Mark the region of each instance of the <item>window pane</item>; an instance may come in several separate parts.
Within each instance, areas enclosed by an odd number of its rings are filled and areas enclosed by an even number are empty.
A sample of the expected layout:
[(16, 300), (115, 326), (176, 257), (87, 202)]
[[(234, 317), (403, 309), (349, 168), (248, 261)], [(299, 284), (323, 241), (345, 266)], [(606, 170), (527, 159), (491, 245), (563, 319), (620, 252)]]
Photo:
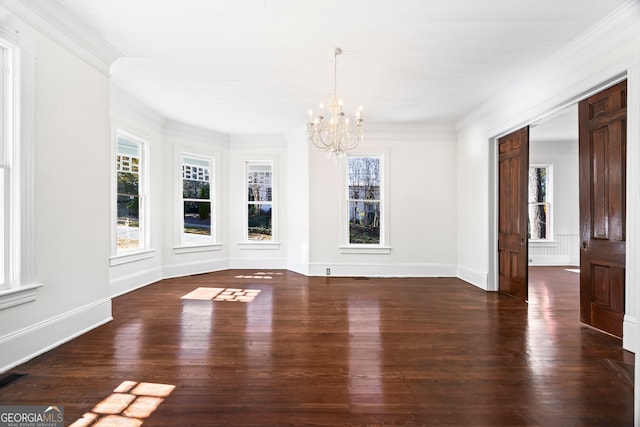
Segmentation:
[(528, 226), (529, 228), (529, 238), (533, 240), (548, 239), (547, 226), (548, 204), (533, 204), (529, 206)]
[(209, 182), (195, 181), (184, 179), (183, 182), (183, 198), (188, 199), (210, 199), (210, 186)]
[(126, 138), (119, 134), (117, 142), (117, 154), (122, 155), (129, 157), (141, 157), (141, 150), (140, 143), (130, 139)]
[(380, 185), (350, 185), (349, 188), (349, 199), (356, 200), (380, 200)]
[(247, 174), (247, 184), (248, 186), (247, 201), (272, 201), (272, 174), (270, 165), (248, 165)]
[(184, 201), (184, 228), (183, 233), (186, 242), (209, 242), (211, 234), (211, 206), (210, 202), (200, 202)]
[(136, 248), (140, 246), (139, 211), (139, 197), (135, 196), (118, 194), (117, 201), (117, 249), (125, 249)]
[(354, 244), (362, 243), (371, 244), (380, 244), (380, 202), (349, 201), (349, 243)]
[(547, 178), (548, 176), (546, 167), (529, 167), (529, 178), (528, 201), (529, 203), (544, 202), (546, 201), (547, 193)]
[(117, 192), (120, 194), (139, 195), (139, 176), (138, 174), (122, 172), (118, 172), (118, 177)]
[(248, 206), (248, 240), (272, 240), (272, 207), (271, 203), (263, 203), (259, 204), (251, 203)]
[(349, 186), (375, 186), (379, 187), (380, 183), (380, 159), (376, 157), (349, 157), (348, 162)]

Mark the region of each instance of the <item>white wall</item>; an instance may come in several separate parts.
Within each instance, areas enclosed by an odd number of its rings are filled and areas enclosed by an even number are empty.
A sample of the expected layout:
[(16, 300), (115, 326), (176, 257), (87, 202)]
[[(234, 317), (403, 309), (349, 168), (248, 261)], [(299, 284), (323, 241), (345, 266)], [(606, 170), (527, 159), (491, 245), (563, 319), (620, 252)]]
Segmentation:
[(530, 141), (529, 158), (530, 164), (552, 165), (553, 173), (553, 197), (552, 208), (553, 234), (551, 242), (529, 242), (529, 265), (540, 265), (579, 266), (579, 225), (578, 140), (537, 140), (535, 127), (530, 130)]
[(0, 311), (0, 372), (109, 320), (111, 316), (111, 301), (109, 297), (108, 276), (110, 201), (109, 197), (110, 171), (109, 78), (103, 71), (109, 65), (103, 63), (103, 70), (95, 68), (87, 56), (79, 56), (33, 28), (12, 12), (0, 6), (1, 25), (34, 41), (37, 52), (35, 67), (35, 252), (29, 255), (35, 257), (35, 277), (42, 284), (35, 301)]
[(311, 148), (309, 172), (310, 275), (325, 275), (325, 269), (330, 267), (332, 275), (403, 276), (456, 276), (456, 149), (454, 128), (447, 124), (419, 126), (391, 126), (383, 128), (369, 128), (365, 129), (366, 139), (359, 149), (388, 152), (387, 166), (388, 185), (387, 194), (390, 253), (374, 254), (356, 254), (341, 252), (341, 222), (346, 220), (346, 214), (342, 212), (343, 184), (341, 177), (344, 167), (343, 160), (328, 159), (323, 153)]
[(304, 127), (293, 130), (286, 135), (287, 145), (287, 173), (286, 190), (288, 197), (287, 230), (288, 236), (287, 247), (287, 269), (303, 274), (309, 275), (309, 252), (310, 242), (309, 237), (310, 233), (309, 212), (310, 197), (309, 184), (309, 153), (310, 149)]

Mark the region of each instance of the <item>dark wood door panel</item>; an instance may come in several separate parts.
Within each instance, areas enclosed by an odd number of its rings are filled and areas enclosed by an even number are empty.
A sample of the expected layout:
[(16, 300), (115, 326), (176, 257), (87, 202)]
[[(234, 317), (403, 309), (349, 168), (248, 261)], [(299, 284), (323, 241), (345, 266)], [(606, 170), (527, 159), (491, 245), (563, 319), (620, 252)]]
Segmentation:
[(498, 140), (499, 163), (498, 171), (499, 189), (498, 250), (499, 264), (499, 291), (525, 301), (527, 300), (527, 206), (528, 160), (528, 128), (523, 128)]
[(583, 322), (617, 336), (621, 336), (624, 312), (626, 201), (626, 81), (580, 102), (579, 111), (580, 219), (582, 245), (580, 257), (581, 273), (581, 317)]

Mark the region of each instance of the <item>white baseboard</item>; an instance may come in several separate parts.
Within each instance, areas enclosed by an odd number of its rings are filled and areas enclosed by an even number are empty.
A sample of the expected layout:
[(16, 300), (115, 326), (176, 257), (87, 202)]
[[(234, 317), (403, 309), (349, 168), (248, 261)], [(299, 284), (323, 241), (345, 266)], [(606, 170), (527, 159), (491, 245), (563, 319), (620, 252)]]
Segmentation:
[(38, 323), (0, 338), (0, 372), (4, 372), (56, 347), (112, 320), (111, 305), (111, 299), (103, 299), (98, 301)]
[[(528, 266), (576, 266), (575, 261), (574, 263), (569, 255), (531, 255), (530, 253)], [(578, 263), (579, 266), (579, 260)]]
[(637, 320), (634, 316), (626, 315), (625, 314), (623, 324), (623, 348), (628, 351), (636, 353), (640, 350), (639, 336), (640, 338), (640, 330), (638, 329)]
[(144, 270), (125, 276), (110, 280), (109, 285), (111, 298), (113, 298), (156, 282), (162, 279), (162, 269), (160, 267), (152, 269)]
[(360, 263), (356, 264), (336, 263), (313, 263), (309, 265), (308, 276), (326, 276), (326, 269), (330, 268), (330, 276), (349, 277), (455, 277), (456, 269), (455, 265), (447, 264), (430, 264), (426, 263), (404, 264), (377, 264), (373, 263), (369, 264)]
[(307, 276), (309, 276), (309, 265), (306, 263), (296, 263), (289, 261), (287, 263), (286, 269), (293, 272)]
[(229, 269), (229, 261), (226, 259), (217, 259), (186, 263), (168, 265), (162, 266), (162, 277), (163, 279), (187, 276), (191, 275), (207, 273)]
[(477, 287), (486, 291), (488, 290), (488, 273), (476, 270), (458, 266), (457, 271), (456, 277)]

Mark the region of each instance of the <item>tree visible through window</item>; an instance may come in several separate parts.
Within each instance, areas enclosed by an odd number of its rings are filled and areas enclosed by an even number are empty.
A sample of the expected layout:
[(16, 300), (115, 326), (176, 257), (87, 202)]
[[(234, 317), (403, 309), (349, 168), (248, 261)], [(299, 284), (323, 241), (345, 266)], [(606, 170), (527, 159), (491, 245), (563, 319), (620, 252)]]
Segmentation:
[(549, 185), (550, 168), (547, 166), (533, 166), (529, 168), (528, 201), (529, 210), (528, 215), (528, 226), (529, 238), (532, 240), (546, 240), (550, 239), (550, 220)]
[(380, 157), (350, 157), (347, 162), (348, 174), (349, 244), (381, 244), (380, 226), (381, 222), (380, 163)]
[(263, 164), (247, 163), (247, 203), (248, 207), (247, 226), (247, 239), (253, 241), (272, 240), (273, 188), (272, 189), (273, 173), (271, 164)]
[(116, 238), (117, 251), (141, 248), (141, 220), (140, 216), (141, 206), (141, 156), (142, 152), (141, 143), (118, 134), (117, 141), (116, 160), (117, 182), (117, 215)]
[(182, 166), (183, 219), (183, 243), (208, 243), (212, 241), (212, 232), (211, 225), (212, 221), (211, 200), (211, 164), (210, 160), (192, 157), (183, 157)]

